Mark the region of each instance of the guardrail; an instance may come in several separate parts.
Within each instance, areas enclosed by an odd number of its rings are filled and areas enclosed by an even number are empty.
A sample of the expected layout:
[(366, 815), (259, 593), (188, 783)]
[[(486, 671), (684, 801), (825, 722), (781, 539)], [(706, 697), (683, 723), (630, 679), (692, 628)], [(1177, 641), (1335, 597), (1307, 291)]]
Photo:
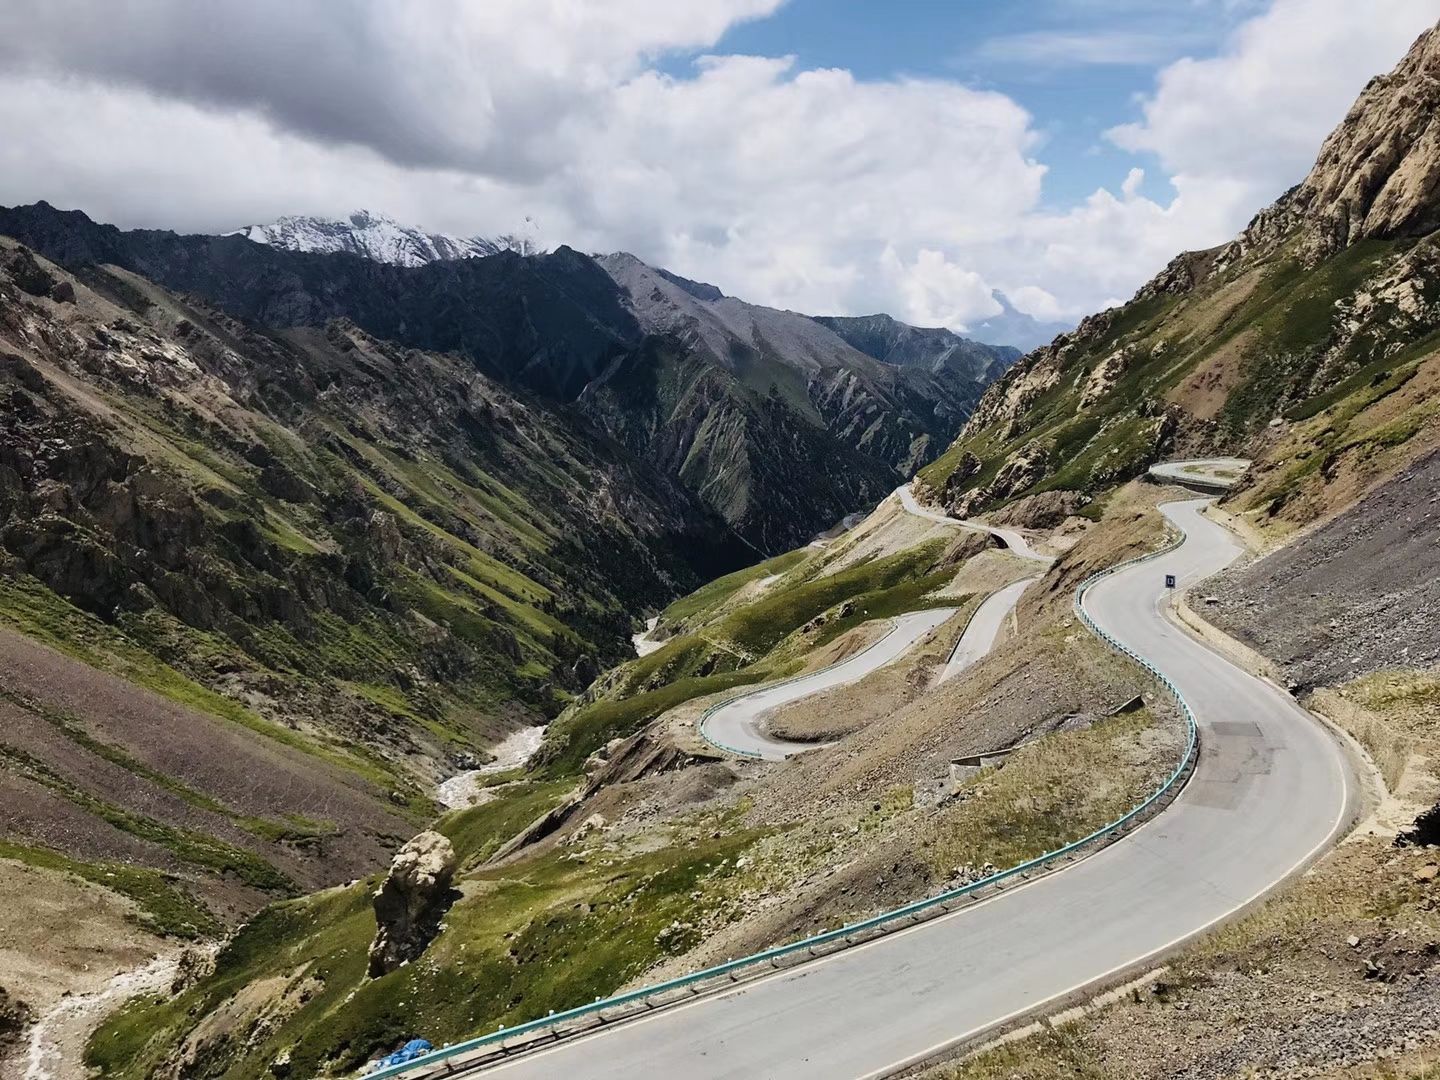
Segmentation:
[(452, 1058), (493, 1047), (499, 1053), (506, 1041), (531, 1035), (573, 1020), (599, 1016), (604, 1011), (636, 1004), (649, 1005), (649, 1000), (677, 990), (693, 989), (697, 984), (728, 976), (733, 980), (739, 972), (805, 952), (935, 910), (1036, 870), (1048, 868), (1091, 844), (1126, 828), (1176, 788), (1195, 759), (1199, 730), (1190, 707), (1172, 681), (1150, 663), (1098, 626), (1084, 609), (1084, 596), (1095, 583), (1124, 569), (1167, 555), (1184, 542), (1183, 533), (1158, 550), (1092, 574), (1077, 588), (1073, 606), (1082, 623), (1109, 646), (1138, 663), (1158, 679), (1179, 704), (1187, 726), (1187, 743), (1178, 765), (1159, 787), (1123, 816), (1062, 847), (976, 881), (857, 922), (646, 987), (615, 995), (442, 1048), (413, 1061), (364, 1074), (371, 1080), (380, 1080), (447, 1063)]
[[(1146, 475), (1153, 481), (1185, 487), (1211, 494), (1223, 495), (1233, 489), (1251, 462), (1244, 459), (1197, 459), (1192, 461), (1158, 463), (1149, 467)], [(1221, 476), (1213, 471), (1207, 472), (1187, 471), (1187, 467), (1208, 466), (1235, 470), (1233, 476)]]

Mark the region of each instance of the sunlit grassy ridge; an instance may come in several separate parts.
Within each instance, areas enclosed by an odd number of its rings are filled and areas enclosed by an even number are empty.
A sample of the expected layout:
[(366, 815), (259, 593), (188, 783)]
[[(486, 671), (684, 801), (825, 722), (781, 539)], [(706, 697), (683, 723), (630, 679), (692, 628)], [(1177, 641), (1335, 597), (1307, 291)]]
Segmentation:
[(723, 590), (706, 587), (707, 597), (691, 605), (692, 617), (699, 617), (750, 581), (780, 573), (785, 575), (754, 599), (664, 644), (660, 649), (621, 668), (600, 698), (571, 710), (552, 724), (539, 759), (550, 773), (558, 775), (577, 770), (589, 754), (613, 738), (630, 734), (667, 710), (692, 699), (731, 688), (791, 674), (799, 665), (799, 652), (785, 643), (819, 616), (830, 613), (822, 625), (802, 637), (804, 649), (817, 648), (864, 622), (955, 600), (931, 598), (952, 577), (953, 569), (938, 565), (946, 544), (938, 539), (886, 557), (869, 559), (829, 574), (817, 574), (805, 558), (822, 565), (823, 558), (805, 550), (762, 565), (767, 571), (735, 583), (733, 574)]
[[(953, 499), (970, 492), (987, 493), (1007, 463), (1023, 451), (1037, 459), (1034, 479), (987, 494), (981, 508), (1046, 491), (1069, 490), (1094, 495), (1145, 470), (1177, 438), (1189, 439), (1187, 450), (1246, 451), (1250, 441), (1275, 418), (1297, 425), (1289, 440), (1301, 464), (1267, 487), (1266, 500), (1277, 499), (1309, 470), (1348, 452), (1374, 453), (1405, 444), (1423, 427), (1428, 412), (1378, 424), (1352, 421), (1370, 404), (1399, 390), (1440, 343), (1430, 328), (1395, 320), (1395, 310), (1379, 304), (1353, 326), (1342, 317), (1357, 294), (1406, 254), (1407, 242), (1366, 240), (1309, 269), (1287, 245), (1257, 261), (1242, 261), (1188, 292), (1145, 295), (1098, 319), (1095, 329), (1074, 336), (1062, 354), (1039, 351), (1007, 380), (1012, 382), (1053, 366), (1058, 376), (1026, 398), (1016, 413), (971, 425), (947, 451), (919, 473), (924, 485)], [(1119, 372), (1100, 394), (1082, 406), (1081, 400), (1097, 369), (1123, 355)], [(1440, 283), (1422, 279), (1421, 288), (1440, 292)], [(963, 461), (972, 473), (963, 479), (954, 476)]]
[[(251, 921), (221, 952), (214, 975), (176, 997), (139, 999), (105, 1022), (91, 1042), (86, 1060), (108, 1077), (140, 1079), (192, 1032), (199, 1032), (206, 1075), (241, 1080), (264, 1074), (275, 1057), (287, 1051), (297, 1076), (344, 1074), (398, 1041), (421, 1034), (437, 1043), (462, 1039), (484, 1026), (521, 1022), (612, 992), (687, 941), (661, 933), (673, 922), (697, 919), (707, 909), (716, 881), (734, 872), (735, 858), (757, 835), (744, 829), (654, 852), (572, 860), (557, 851), (507, 867), (471, 871), (463, 881), (464, 897), (448, 912), (444, 930), (421, 959), (379, 979), (366, 978), (366, 951), (376, 925), (368, 902), (373, 880), (273, 906)], [(504, 790), (497, 801), (451, 817), (441, 824), (467, 861), (477, 858), (559, 797), (563, 785), (520, 785)], [(226, 1029), (212, 1018), (260, 1005), (270, 1018), (262, 1030)]]

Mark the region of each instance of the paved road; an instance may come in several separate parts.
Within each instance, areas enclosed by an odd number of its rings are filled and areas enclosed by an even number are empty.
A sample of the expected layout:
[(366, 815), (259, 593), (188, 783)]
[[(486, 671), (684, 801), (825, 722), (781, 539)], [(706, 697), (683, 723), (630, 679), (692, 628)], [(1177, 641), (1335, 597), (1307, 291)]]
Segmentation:
[(1231, 488), (1250, 465), (1250, 460), (1234, 458), (1216, 458), (1166, 462), (1151, 466), (1149, 472), (1152, 477), (1164, 481), (1199, 487), (1203, 489), (1222, 492)]
[(1046, 564), (1053, 563), (1053, 559), (1032, 549), (1027, 539), (1016, 530), (992, 526), (971, 520), (958, 519), (922, 506), (914, 499), (909, 483), (896, 489), (902, 505), (909, 513), (927, 519), (976, 531), (985, 532), (1000, 538), (1013, 553), (1022, 557)]
[(1030, 577), (1012, 583), (989, 595), (976, 610), (936, 682), (943, 682), (957, 675), (982, 659), (991, 651), (1005, 620), (1015, 608), (1024, 592), (1039, 577)]
[(1090, 985), (1179, 944), (1271, 890), (1333, 841), (1349, 814), (1352, 782), (1337, 744), (1282, 692), (1238, 669), (1191, 638), (1165, 617), (1164, 574), (1173, 573), (1185, 584), (1216, 572), (1239, 554), (1231, 534), (1199, 514), (1203, 499), (1161, 508), (1187, 536), (1184, 545), (1162, 557), (1118, 572), (1093, 586), (1085, 602), (1092, 619), (1164, 670), (1191, 703), (1201, 730), (1201, 753), (1194, 776), (1173, 804), (1148, 824), (1081, 862), (964, 910), (742, 987), (499, 1065), (490, 1071), (506, 1079), (620, 1080), (640, 1075), (712, 1080), (774, 1077), (792, 1080), (876, 1077)]
[[(937, 681), (942, 682), (958, 674), (984, 657), (992, 649), (1005, 619), (1015, 607), (1028, 586), (1039, 579), (1035, 576), (1011, 583), (988, 597), (977, 610)], [(1013, 554), (1047, 565), (1053, 563), (1053, 559), (1033, 550), (1024, 536), (1017, 531), (955, 518), (919, 505), (907, 483), (895, 490), (905, 510), (916, 516), (970, 530), (985, 532), (999, 537)]]
[(918, 640), (952, 616), (956, 608), (939, 608), (907, 613), (896, 618), (890, 631), (874, 644), (839, 663), (798, 679), (762, 688), (728, 702), (705, 719), (700, 730), (705, 739), (724, 749), (776, 761), (823, 744), (812, 742), (794, 742), (769, 736), (762, 727), (765, 716), (782, 706), (823, 691), (855, 682), (902, 655)]

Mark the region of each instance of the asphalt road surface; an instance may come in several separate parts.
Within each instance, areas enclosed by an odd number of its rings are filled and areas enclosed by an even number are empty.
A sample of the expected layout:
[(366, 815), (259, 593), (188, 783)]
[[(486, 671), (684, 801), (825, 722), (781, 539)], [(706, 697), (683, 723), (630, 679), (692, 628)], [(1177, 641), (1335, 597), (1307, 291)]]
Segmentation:
[(1024, 592), (1039, 577), (1031, 577), (1010, 583), (987, 597), (976, 610), (936, 682), (944, 682), (983, 659), (993, 647), (1005, 620), (1015, 608)]
[(1251, 461), (1235, 458), (1208, 459), (1172, 461), (1151, 466), (1149, 472), (1151, 476), (1162, 481), (1194, 486), (1213, 491), (1224, 491), (1230, 489), (1250, 465)]
[(910, 513), (916, 516), (950, 525), (990, 534), (1002, 540), (1010, 551), (1018, 556), (1046, 564), (1052, 563), (1053, 559), (1032, 549), (1027, 539), (1018, 531), (989, 525), (971, 520), (963, 520), (923, 507), (915, 499), (907, 483), (896, 489), (903, 507)]
[(763, 727), (763, 718), (780, 707), (828, 689), (853, 683), (902, 655), (919, 639), (954, 615), (955, 608), (937, 608), (907, 613), (896, 618), (890, 631), (874, 644), (841, 662), (801, 678), (764, 687), (730, 701), (705, 718), (700, 729), (702, 736), (722, 749), (775, 761), (824, 744), (813, 742), (794, 742), (768, 736)]
[(636, 1076), (798, 1080), (879, 1077), (1154, 958), (1243, 908), (1298, 871), (1337, 837), (1349, 815), (1352, 784), (1345, 758), (1335, 741), (1278, 689), (1247, 674), (1190, 637), (1166, 617), (1165, 573), (1176, 574), (1182, 586), (1218, 571), (1240, 551), (1230, 534), (1200, 514), (1202, 499), (1161, 508), (1187, 536), (1178, 550), (1105, 577), (1088, 592), (1085, 606), (1095, 622), (1165, 671), (1192, 705), (1201, 733), (1199, 761), (1191, 780), (1173, 803), (1149, 823), (1073, 866), (946, 916), (799, 967), (489, 1068), (504, 1080), (627, 1080)]

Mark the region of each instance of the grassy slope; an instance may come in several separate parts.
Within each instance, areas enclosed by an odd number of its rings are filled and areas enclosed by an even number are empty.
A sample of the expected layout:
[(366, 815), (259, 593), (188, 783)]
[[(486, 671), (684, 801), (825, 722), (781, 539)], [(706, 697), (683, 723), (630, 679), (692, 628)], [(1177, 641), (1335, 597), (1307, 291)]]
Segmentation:
[[(1173, 754), (1144, 711), (1043, 740), (1016, 753), (1003, 769), (982, 773), (941, 812), (915, 806), (910, 785), (891, 786), (831, 806), (802, 824), (750, 820), (750, 796), (662, 818), (640, 830), (599, 831), (582, 842), (540, 847), (496, 867), (482, 863), (502, 842), (568, 794), (575, 779), (527, 780), (498, 785), (494, 801), (443, 818), (437, 827), (454, 841), (463, 865), (457, 883), (463, 894), (422, 959), (378, 980), (364, 979), (365, 953), (375, 927), (366, 898), (375, 881), (275, 905), (249, 924), (221, 954), (216, 973), (174, 998), (138, 1000), (107, 1021), (90, 1044), (90, 1062), (117, 1077), (142, 1077), (186, 1039), (198, 1073), (235, 1079), (260, 1074), (284, 1051), (299, 1075), (342, 1073), (411, 1036), (450, 1041), (592, 999), (619, 988), (670, 960), (694, 967), (691, 947), (755, 915), (755, 897), (794, 890), (805, 880), (832, 886), (841, 879), (816, 871), (873, 857), (889, 866), (902, 844), (925, 864), (926, 888), (944, 880), (956, 863), (1016, 862), (1075, 839), (1126, 809), (1172, 765)], [(934, 569), (941, 550), (933, 542), (883, 558), (844, 565), (854, 551), (843, 541), (792, 566), (782, 589), (715, 615), (695, 632), (771, 645), (771, 654), (800, 649), (801, 639), (778, 624), (762, 628), (759, 611), (791, 624), (819, 608), (837, 623), (925, 600), (923, 590), (951, 577), (955, 568)], [(826, 925), (870, 911), (867, 890), (847, 891), (825, 915)], [(661, 674), (665, 668), (636, 661), (620, 669), (616, 686)], [(681, 678), (647, 692), (683, 696), (693, 690), (693, 680)], [(845, 620), (835, 617), (837, 598), (849, 598), (858, 610)], [(788, 924), (772, 930), (768, 943), (805, 931)], [(830, 624), (812, 629), (806, 643), (840, 631)], [(1054, 651), (1099, 647), (1065, 640)], [(756, 672), (737, 668), (728, 677), (752, 677)]]
[(705, 621), (706, 616), (730, 599), (745, 585), (776, 575), (784, 574), (805, 559), (810, 553), (805, 547), (772, 558), (716, 579), (670, 604), (660, 615), (660, 624), (672, 627), (693, 620)]
[[(446, 927), (421, 960), (379, 979), (365, 978), (366, 950), (375, 930), (368, 896), (373, 880), (271, 907), (247, 925), (220, 955), (215, 975), (174, 998), (138, 1000), (108, 1020), (92, 1040), (88, 1060), (110, 1077), (139, 1079), (199, 1025), (206, 1075), (240, 1080), (262, 1074), (281, 1050), (288, 1050), (298, 1076), (350, 1071), (378, 1051), (421, 1032), (435, 1042), (454, 1041), (499, 1023), (513, 1023), (576, 1005), (614, 990), (686, 942), (661, 934), (673, 920), (696, 918), (706, 905), (691, 899), (734, 871), (734, 860), (756, 837), (743, 829), (712, 840), (577, 863), (558, 850), (508, 867), (476, 870), (462, 878), (465, 895), (446, 917)], [(556, 800), (554, 785), (508, 789), (500, 800), (450, 819), (444, 826), (473, 855), (503, 838), (536, 807)], [(261, 1036), (239, 1030), (215, 1035), (239, 994), (252, 1004), (263, 987), (270, 1024)]]
[[(1412, 418), (1376, 431), (1339, 432), (1330, 424), (1311, 420), (1325, 410), (1352, 417), (1378, 393), (1391, 392), (1440, 341), (1423, 325), (1395, 324), (1391, 308), (1367, 312), (1358, 330), (1346, 326), (1339, 312), (1370, 281), (1405, 255), (1408, 247), (1398, 242), (1364, 241), (1308, 271), (1284, 248), (1260, 262), (1243, 261), (1183, 296), (1161, 295), (1136, 299), (1115, 312), (1097, 331), (1078, 336), (1059, 364), (1059, 378), (1019, 412), (1015, 429), (1003, 418), (972, 426), (937, 460), (920, 472), (925, 485), (942, 491), (967, 453), (980, 459), (979, 471), (951, 488), (948, 498), (987, 488), (1007, 460), (1025, 447), (1044, 451), (1044, 465), (1034, 482), (982, 498), (981, 507), (1054, 488), (1095, 493), (1138, 473), (1177, 440), (1189, 454), (1205, 451), (1255, 452), (1254, 441), (1277, 415), (1296, 425), (1289, 452), (1320, 460), (1349, 441), (1375, 439), (1393, 446), (1406, 442), (1419, 428)], [(1107, 357), (1126, 349), (1133, 359), (1108, 393), (1083, 410), (1079, 402), (1088, 377)], [(1177, 408), (1178, 429), (1163, 419), (1167, 406)], [(1423, 288), (1436, 292), (1440, 284), (1425, 281)]]
[[(575, 430), (566, 418), (512, 398), (455, 357), (399, 349), (344, 326), (279, 334), (256, 330), (122, 272), (95, 271), (75, 286), (75, 303), (55, 304), (18, 288), (10, 243), (0, 238), (0, 449), (0, 625), (254, 737), (256, 761), (293, 750), (341, 770), (361, 809), (417, 829), (437, 811), (427, 792), (436, 778), (478, 757), (516, 726), (558, 714), (594, 668), (622, 656), (634, 607), (662, 602), (693, 582), (723, 545), (691, 530), (712, 523), (658, 478)], [(340, 870), (306, 879), (315, 883), (352, 877), (356, 847), (376, 866), (395, 833), (358, 820), (311, 821), (294, 812), (241, 812), (208, 786), (202, 737), (172, 764), (154, 750), (142, 702), (116, 692), (108, 738), (98, 739), (86, 716), (51, 717), (44, 675), (33, 672), (36, 700), (23, 703), (68, 740), (36, 757), (0, 739), (0, 768), (78, 806), (101, 848), (115, 829), (185, 863), (188, 872), (283, 893), (294, 888), (280, 864), (294, 854)], [(89, 852), (75, 872), (161, 895), (164, 875), (144, 868), (106, 880), (112, 860)], [(218, 818), (253, 835), (263, 856), (202, 832)], [(43, 866), (65, 856), (12, 833), (16, 856)], [(202, 911), (156, 917), (162, 927), (214, 929), (217, 921)], [(133, 795), (103, 789), (104, 767), (117, 767), (138, 780)], [(63, 271), (37, 264), (39, 273), (63, 281)]]
[[(551, 774), (561, 775), (579, 770), (587, 756), (613, 738), (628, 735), (663, 712), (696, 697), (792, 673), (798, 665), (798, 655), (786, 642), (812, 620), (849, 602), (849, 613), (828, 617), (818, 633), (802, 635), (805, 649), (818, 647), (865, 621), (954, 600), (932, 600), (928, 596), (947, 582), (954, 572), (938, 565), (944, 544), (937, 540), (890, 556), (865, 561), (831, 574), (820, 574), (825, 557), (813, 554), (793, 561), (783, 578), (753, 600), (667, 642), (662, 648), (623, 667), (613, 676), (603, 696), (564, 715), (551, 725), (540, 759)], [(696, 621), (721, 605), (714, 593), (692, 606)]]

